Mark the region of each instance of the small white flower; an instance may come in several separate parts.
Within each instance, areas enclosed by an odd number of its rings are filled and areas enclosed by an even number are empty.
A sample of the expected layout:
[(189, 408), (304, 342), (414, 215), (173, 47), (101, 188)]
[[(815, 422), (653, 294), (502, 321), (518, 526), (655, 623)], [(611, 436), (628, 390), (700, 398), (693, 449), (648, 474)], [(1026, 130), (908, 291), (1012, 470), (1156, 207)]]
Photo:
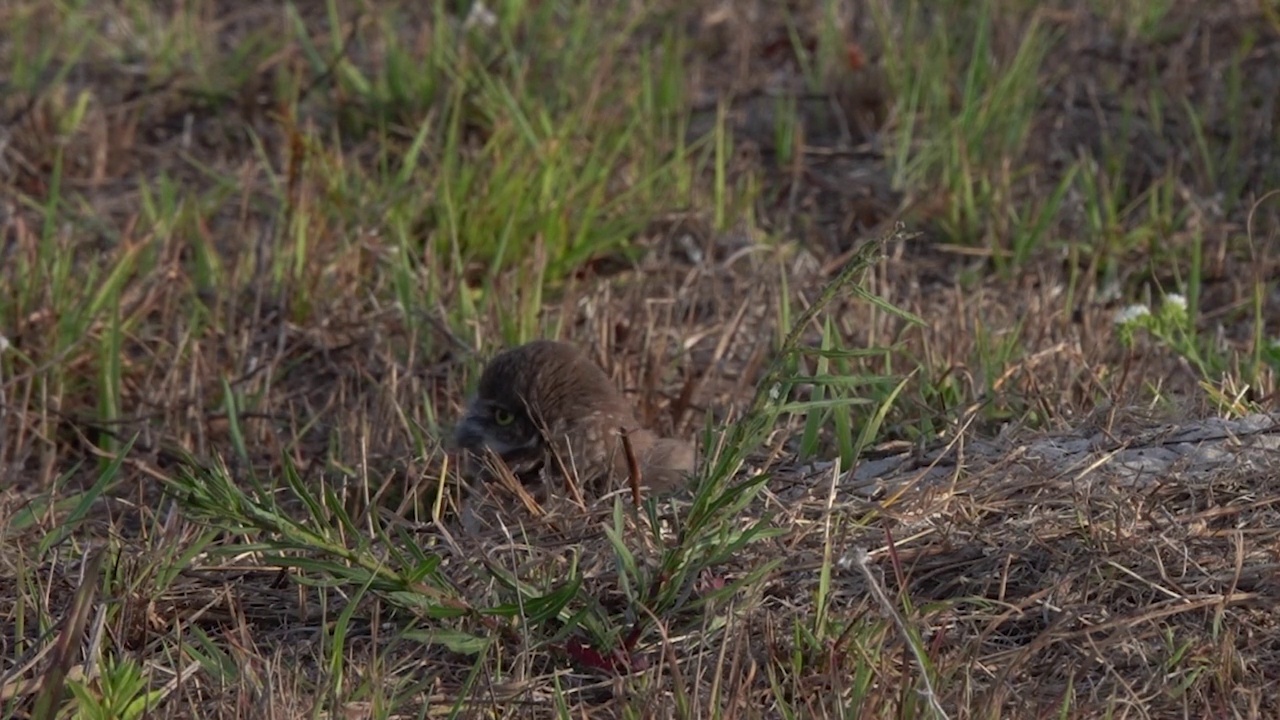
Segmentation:
[(0, 353), (4, 352), (11, 347), (10, 340), (2, 334), (0, 334)]
[(477, 27), (488, 29), (492, 28), (497, 25), (498, 20), (497, 16), (480, 0), (476, 0), (472, 5), (463, 23), (463, 29), (469, 29)]
[(1150, 310), (1146, 305), (1140, 304), (1135, 304), (1125, 307), (1116, 313), (1114, 321), (1116, 325), (1124, 325), (1135, 321), (1142, 317), (1150, 315)]
[(1167, 295), (1166, 294), (1164, 301), (1166, 305), (1175, 305), (1180, 309), (1185, 311), (1187, 308), (1187, 301), (1184, 295), (1176, 293), (1172, 293)]

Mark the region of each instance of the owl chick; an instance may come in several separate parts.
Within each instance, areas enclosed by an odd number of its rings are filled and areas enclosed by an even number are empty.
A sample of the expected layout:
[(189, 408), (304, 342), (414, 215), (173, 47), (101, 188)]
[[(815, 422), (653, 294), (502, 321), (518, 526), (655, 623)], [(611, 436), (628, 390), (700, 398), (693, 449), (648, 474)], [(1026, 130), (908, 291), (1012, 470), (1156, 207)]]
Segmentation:
[(639, 426), (631, 408), (605, 373), (574, 346), (564, 342), (540, 340), (507, 350), (495, 356), (482, 373), (477, 390), (454, 433), (457, 446), (476, 455), (487, 449), (499, 456), (516, 475), (526, 479), (539, 474), (562, 478), (562, 469), (572, 475), (586, 492), (599, 494), (621, 486), (630, 473), (619, 430), (626, 430), (645, 485), (657, 491), (677, 487), (694, 466), (694, 448), (684, 441), (660, 438)]

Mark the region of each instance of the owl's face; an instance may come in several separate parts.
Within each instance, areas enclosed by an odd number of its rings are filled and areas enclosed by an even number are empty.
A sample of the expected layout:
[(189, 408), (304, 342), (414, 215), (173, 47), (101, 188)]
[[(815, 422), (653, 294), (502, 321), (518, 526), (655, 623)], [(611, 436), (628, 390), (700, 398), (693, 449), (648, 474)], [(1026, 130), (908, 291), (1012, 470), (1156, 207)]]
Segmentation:
[(524, 404), (517, 397), (503, 398), (477, 397), (471, 402), (465, 415), (455, 429), (455, 441), (460, 448), (480, 455), (487, 449), (500, 456), (515, 473), (531, 471), (543, 458), (544, 441), (541, 433), (529, 416)]

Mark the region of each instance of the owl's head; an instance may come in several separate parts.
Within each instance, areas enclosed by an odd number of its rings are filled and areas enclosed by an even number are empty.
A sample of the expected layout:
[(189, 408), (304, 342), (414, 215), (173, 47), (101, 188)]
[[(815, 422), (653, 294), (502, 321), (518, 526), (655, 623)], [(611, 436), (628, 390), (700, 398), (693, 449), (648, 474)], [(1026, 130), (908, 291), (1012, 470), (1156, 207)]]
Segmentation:
[(572, 345), (563, 342), (539, 340), (501, 352), (491, 360), (481, 375), (477, 389), (455, 431), (455, 442), (460, 448), (478, 454), (490, 449), (518, 473), (529, 470), (543, 459), (547, 447), (545, 431), (563, 426), (603, 399), (611, 401), (617, 394), (605, 373)]

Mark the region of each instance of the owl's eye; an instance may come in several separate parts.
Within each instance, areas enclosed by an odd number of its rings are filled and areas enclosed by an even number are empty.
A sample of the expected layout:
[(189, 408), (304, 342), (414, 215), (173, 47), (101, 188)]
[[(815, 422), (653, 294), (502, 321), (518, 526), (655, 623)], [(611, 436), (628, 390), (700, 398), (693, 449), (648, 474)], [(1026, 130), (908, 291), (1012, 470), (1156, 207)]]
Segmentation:
[(500, 426), (510, 425), (516, 419), (513, 413), (507, 410), (499, 408), (494, 411), (494, 421)]

